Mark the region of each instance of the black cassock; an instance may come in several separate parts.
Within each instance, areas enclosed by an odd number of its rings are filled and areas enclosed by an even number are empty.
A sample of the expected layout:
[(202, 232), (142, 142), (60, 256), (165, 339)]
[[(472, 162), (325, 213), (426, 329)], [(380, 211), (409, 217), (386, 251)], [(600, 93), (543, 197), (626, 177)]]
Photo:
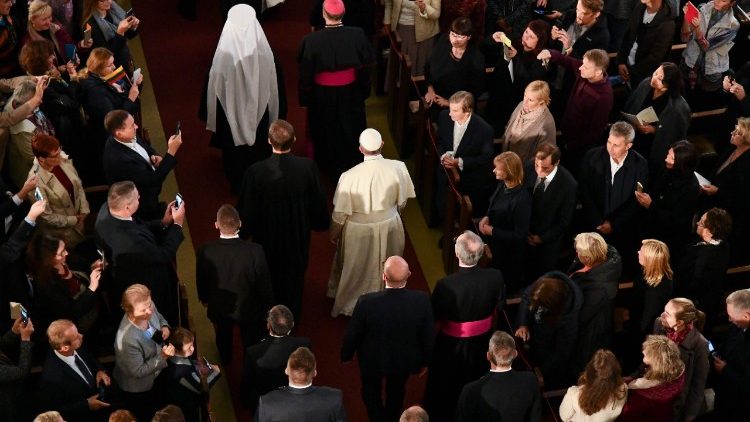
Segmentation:
[[(371, 85), (369, 68), (374, 62), (374, 54), (371, 44), (362, 29), (355, 27), (334, 26), (325, 28), (307, 35), (303, 39), (298, 53), (299, 75), (299, 105), (308, 107), (308, 125), (315, 149), (315, 159), (323, 171), (329, 172), (335, 182), (339, 175), (361, 161), (361, 155), (358, 150), (358, 139), (361, 132), (367, 127), (365, 111), (365, 100), (369, 95)], [(356, 78), (353, 82), (338, 86), (316, 84), (316, 75), (328, 72), (339, 72), (354, 69)]]
[(327, 197), (321, 184), (317, 167), (311, 159), (287, 154), (273, 154), (268, 158), (253, 165), (248, 169), (244, 177), (237, 207), (242, 220), (241, 237), (251, 236), (253, 241), (263, 246), (271, 274), (275, 300), (289, 307), (299, 320), (300, 314), (304, 277), (307, 268), (311, 230), (319, 231), (328, 229), (330, 215), (327, 204)]

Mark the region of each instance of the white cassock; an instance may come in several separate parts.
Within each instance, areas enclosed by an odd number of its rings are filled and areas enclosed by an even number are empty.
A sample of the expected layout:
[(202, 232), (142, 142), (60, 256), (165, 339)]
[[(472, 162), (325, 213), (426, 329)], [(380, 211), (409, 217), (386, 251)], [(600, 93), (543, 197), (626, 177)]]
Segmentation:
[(336, 299), (331, 313), (334, 317), (340, 314), (351, 315), (360, 295), (371, 292), (383, 290), (382, 274), (384, 261), (390, 256), (403, 254), (405, 243), (405, 236), (400, 213), (409, 198), (415, 198), (414, 186), (404, 163), (396, 160), (384, 159), (381, 155), (365, 156), (364, 161), (341, 175), (333, 198), (334, 208), (332, 221), (344, 226), (339, 240), (328, 283), (328, 297)]

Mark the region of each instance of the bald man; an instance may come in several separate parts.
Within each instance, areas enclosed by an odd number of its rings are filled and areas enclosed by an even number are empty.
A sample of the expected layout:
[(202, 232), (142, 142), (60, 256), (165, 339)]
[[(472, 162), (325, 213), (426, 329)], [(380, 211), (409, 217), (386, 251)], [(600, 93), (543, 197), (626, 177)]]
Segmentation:
[[(370, 421), (397, 421), (402, 410), (406, 383), (409, 375), (419, 373), (424, 374), (431, 354), (433, 337), (433, 319), (430, 299), (426, 292), (405, 289), (410, 274), (408, 263), (400, 256), (391, 256), (385, 261), (382, 279), (385, 284), (385, 291), (362, 295), (358, 300), (344, 338), (341, 353), (342, 362), (351, 361), (356, 351), (358, 356), (362, 383), (362, 396)], [(385, 383), (385, 398), (381, 394), (383, 379)]]

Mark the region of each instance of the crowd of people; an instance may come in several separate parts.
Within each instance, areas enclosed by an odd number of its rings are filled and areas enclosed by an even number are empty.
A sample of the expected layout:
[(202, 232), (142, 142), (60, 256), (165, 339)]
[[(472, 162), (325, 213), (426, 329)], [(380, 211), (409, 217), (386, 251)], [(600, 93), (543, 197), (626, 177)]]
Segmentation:
[[(545, 390), (568, 388), (558, 412), (562, 420), (743, 420), (748, 411), (750, 292), (725, 284), (727, 268), (750, 262), (747, 183), (750, 176), (750, 63), (731, 70), (730, 58), (748, 59), (733, 48), (741, 31), (732, 0), (712, 0), (695, 6), (674, 0), (606, 1), (464, 0), (441, 6), (440, 0), (383, 0), (383, 30), (398, 33), (416, 81), (424, 77), (420, 99), (436, 127), (435, 205), (441, 211), (452, 188), (470, 197), (473, 223), (454, 240), (457, 272), (437, 281), (431, 295), (405, 288), (412, 272), (403, 257), (406, 241), (401, 212), (417, 192), (404, 162), (383, 158), (384, 137), (368, 126), (365, 102), (372, 88), (376, 4), (368, 0), (315, 1), (310, 21), (314, 30), (300, 41), (298, 95), (308, 114), (311, 159), (292, 154), (296, 131), (287, 121), (286, 91), (282, 70), (258, 20), (264, 8), (254, 2), (227, 7), (226, 22), (207, 78), (203, 113), (238, 204), (219, 207), (215, 223), (219, 238), (196, 250), (196, 289), (214, 329), (223, 367), (231, 363), (235, 328), (243, 342), (242, 402), (259, 420), (346, 420), (342, 390), (313, 385), (317, 364), (310, 338), (290, 336), (301, 315), (312, 231), (327, 231), (336, 251), (325, 293), (334, 300), (331, 316), (351, 316), (339, 353), (343, 363), (358, 358), (363, 400), (371, 421), (450, 421), (541, 420)], [(160, 155), (140, 126), (142, 73), (133, 60), (126, 41), (138, 34), (140, 19), (111, 0), (0, 0), (0, 90), (8, 93), (0, 119), (1, 214), (4, 221), (0, 247), (0, 303), (10, 303), (12, 319), (0, 318), (0, 420), (57, 421), (202, 421), (205, 399), (222, 370), (195, 354), (195, 334), (181, 326), (175, 256), (184, 238), (185, 200), (160, 201), (162, 185), (176, 165), (183, 138), (179, 126)], [(709, 163), (705, 149), (688, 139), (692, 111), (726, 107), (712, 136), (715, 159)], [(426, 375), (424, 407), (403, 408), (408, 378)], [(29, 396), (21, 387), (34, 363), (42, 365), (40, 381)], [(106, 199), (99, 205), (84, 188), (107, 184)], [(503, 318), (508, 297), (520, 298), (515, 318)], [(115, 366), (109, 373), (96, 357), (113, 353)], [(680, 59), (669, 62), (673, 43), (686, 43)], [(324, 182), (327, 176), (336, 187), (330, 208)], [(634, 281), (630, 293), (619, 288), (623, 281)]]

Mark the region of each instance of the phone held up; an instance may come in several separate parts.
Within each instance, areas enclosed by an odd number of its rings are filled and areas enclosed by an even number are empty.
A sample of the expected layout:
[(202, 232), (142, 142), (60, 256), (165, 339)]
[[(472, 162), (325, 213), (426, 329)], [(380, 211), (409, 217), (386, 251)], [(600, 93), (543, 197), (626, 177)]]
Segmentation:
[(24, 325), (27, 325), (29, 321), (29, 317), (28, 312), (23, 305), (19, 305), (21, 319)]
[(175, 199), (175, 209), (179, 209), (182, 205), (184, 201), (182, 195), (179, 193), (177, 193)]

